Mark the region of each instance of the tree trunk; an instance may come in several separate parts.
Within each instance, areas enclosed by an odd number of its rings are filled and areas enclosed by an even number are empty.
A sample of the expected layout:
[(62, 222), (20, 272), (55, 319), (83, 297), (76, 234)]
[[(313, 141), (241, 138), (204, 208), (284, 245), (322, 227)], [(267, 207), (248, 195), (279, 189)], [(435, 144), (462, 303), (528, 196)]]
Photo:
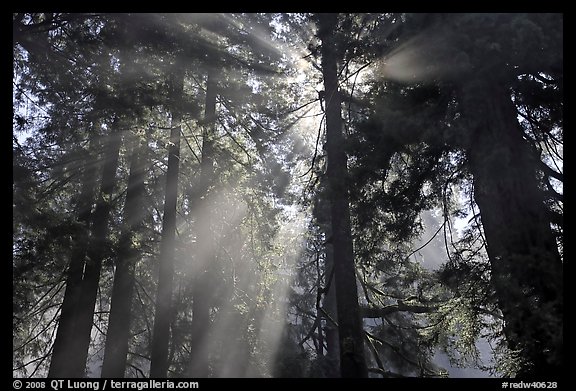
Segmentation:
[[(336, 288), (334, 280), (334, 251), (332, 243), (326, 245), (325, 274), (327, 283), (325, 288), (329, 289), (325, 293), (323, 304), (323, 309), (332, 320), (336, 320), (338, 315), (336, 297)], [(325, 324), (325, 329), (327, 349), (327, 357), (334, 368), (338, 368), (339, 364), (339, 347), (338, 328), (327, 318)], [(332, 367), (330, 367), (330, 375), (332, 378)], [(327, 233), (326, 238), (331, 237), (331, 234)]]
[(96, 191), (96, 185), (97, 165), (93, 162), (93, 157), (89, 156), (86, 160), (81, 192), (79, 196), (78, 209), (78, 221), (82, 229), (78, 229), (71, 254), (71, 260), (67, 272), (66, 287), (53, 348), (48, 377), (56, 378), (72, 377), (76, 375), (71, 372), (70, 363), (76, 359), (70, 355), (74, 339), (77, 317), (78, 303), (81, 293), (82, 276), (88, 247), (91, 213)]
[(174, 254), (176, 226), (176, 213), (178, 184), (181, 123), (182, 115), (179, 107), (183, 94), (184, 71), (181, 64), (177, 61), (172, 79), (172, 124), (170, 139), (166, 185), (160, 256), (160, 264), (155, 313), (151, 354), (150, 377), (157, 378), (166, 378), (168, 371), (168, 352), (172, 303), (174, 266)]
[(325, 91), (327, 153), (328, 161), (327, 173), (331, 206), (331, 222), (333, 235), (332, 240), (334, 248), (334, 271), (339, 330), (340, 354), (341, 377), (367, 377), (367, 370), (364, 353), (363, 330), (358, 301), (348, 196), (347, 179), (347, 157), (344, 150), (343, 124), (341, 116), (341, 101), (338, 89), (337, 62), (334, 31), (337, 25), (337, 14), (318, 14), (319, 36), (322, 41), (322, 68)]
[[(84, 376), (91, 337), (94, 309), (97, 293), (103, 254), (102, 250), (107, 234), (107, 223), (111, 206), (110, 202), (115, 182), (115, 176), (121, 139), (119, 133), (116, 132), (109, 136), (105, 155), (99, 200), (92, 216), (91, 238), (85, 242), (80, 241), (82, 246), (87, 244), (87, 250), (80, 249), (74, 250), (74, 260), (71, 264), (68, 277), (70, 285), (67, 289), (63, 305), (61, 319), (55, 343), (49, 375), (51, 377), (63, 377), (78, 378)], [(92, 206), (86, 204), (82, 208), (86, 208), (84, 212), (88, 214)], [(88, 216), (84, 215), (81, 220), (88, 221)]]
[(69, 364), (71, 377), (82, 377), (85, 371), (91, 338), (95, 304), (97, 299), (102, 262), (107, 249), (108, 222), (112, 205), (113, 192), (116, 182), (116, 172), (118, 165), (119, 154), (121, 142), (121, 135), (118, 129), (118, 121), (115, 121), (113, 132), (109, 137), (106, 143), (100, 194), (92, 219), (92, 236), (88, 250), (88, 255), (85, 266), (77, 313), (77, 322), (71, 356), (73, 360)]
[(145, 191), (144, 178), (145, 180), (144, 161), (145, 141), (141, 140), (138, 135), (132, 135), (132, 150), (130, 162), (130, 172), (124, 210), (124, 221), (118, 247), (118, 252), (112, 292), (110, 314), (101, 377), (122, 378), (125, 372), (130, 334), (131, 308), (133, 293), (135, 264), (139, 257), (138, 243), (141, 239), (140, 237), (144, 214), (144, 208), (143, 204)]
[(202, 155), (199, 200), (202, 204), (202, 213), (198, 219), (198, 243), (201, 249), (197, 255), (199, 263), (194, 277), (193, 296), (193, 317), (191, 335), (191, 347), (192, 351), (189, 375), (193, 377), (205, 377), (209, 375), (207, 336), (210, 326), (210, 316), (211, 292), (215, 288), (210, 284), (211, 278), (209, 271), (215, 260), (216, 245), (212, 228), (212, 217), (211, 188), (214, 181), (214, 148), (213, 141), (215, 130), (217, 87), (213, 69), (209, 69), (206, 84), (206, 96), (203, 134)]
[(324, 331), (326, 343), (326, 357), (329, 364), (327, 368), (326, 377), (339, 377), (339, 354), (338, 329), (335, 323), (337, 319), (336, 290), (334, 279), (334, 251), (332, 241), (332, 234), (330, 218), (330, 203), (327, 199), (328, 195), (323, 185), (316, 200), (316, 202), (313, 213), (318, 225), (323, 233), (326, 241), (325, 245), (324, 272), (324, 299), (322, 305), (324, 324)]
[(468, 154), (474, 179), (475, 200), (479, 207), (492, 271), (492, 280), (505, 321), (505, 333), (510, 349), (519, 350), (519, 355), (528, 362), (519, 370), (518, 376), (552, 376), (560, 373), (563, 360), (563, 266), (547, 215), (543, 194), (539, 187), (536, 168), (540, 159), (532, 153), (516, 118), (516, 110), (505, 87), (496, 81), (485, 79), (471, 80), (464, 90), (463, 100), (465, 113), (474, 125), (471, 147)]

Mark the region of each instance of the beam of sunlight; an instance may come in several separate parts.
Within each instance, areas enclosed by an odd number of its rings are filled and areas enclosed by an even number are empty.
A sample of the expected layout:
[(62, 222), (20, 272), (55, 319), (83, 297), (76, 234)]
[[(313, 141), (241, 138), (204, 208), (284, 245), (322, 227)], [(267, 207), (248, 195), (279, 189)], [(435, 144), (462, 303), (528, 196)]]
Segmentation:
[[(274, 300), (272, 304), (267, 306), (260, 319), (261, 328), (257, 331), (259, 340), (263, 348), (261, 360), (268, 365), (265, 375), (272, 376), (273, 364), (281, 346), (280, 342), (284, 328), (288, 304), (288, 292), (294, 277), (295, 265), (303, 250), (304, 234), (307, 227), (307, 214), (294, 208), (289, 208), (288, 213), (284, 213), (285, 218), (278, 233), (274, 239), (274, 245), (276, 254), (271, 261), (272, 265), (276, 266), (275, 282), (272, 287), (270, 295)], [(254, 375), (249, 372), (245, 376)]]
[[(203, 243), (194, 240), (184, 246), (180, 267), (188, 277), (186, 284), (194, 284), (194, 276), (210, 269), (212, 285), (208, 286), (207, 298), (211, 303), (211, 322), (208, 334), (199, 345), (193, 347), (201, 353), (193, 352), (197, 360), (206, 359), (211, 363), (210, 377), (269, 377), (273, 375), (274, 360), (278, 351), (286, 317), (288, 289), (292, 281), (294, 268), (301, 251), (308, 215), (293, 206), (284, 207), (280, 215), (280, 226), (272, 240), (270, 249), (265, 249), (261, 258), (251, 250), (249, 236), (244, 230), (247, 218), (247, 205), (236, 196), (234, 189), (219, 188), (214, 190), (210, 206), (204, 202), (199, 202), (191, 213), (199, 221), (212, 220), (210, 229), (214, 239)], [(181, 225), (181, 236), (187, 235), (186, 227)], [(206, 227), (192, 227), (195, 231)]]
[(437, 31), (426, 31), (406, 40), (374, 64), (374, 71), (376, 76), (384, 79), (406, 83), (430, 82), (440, 79), (453, 78), (471, 69), (470, 61), (466, 53), (458, 49), (453, 39), (445, 33)]

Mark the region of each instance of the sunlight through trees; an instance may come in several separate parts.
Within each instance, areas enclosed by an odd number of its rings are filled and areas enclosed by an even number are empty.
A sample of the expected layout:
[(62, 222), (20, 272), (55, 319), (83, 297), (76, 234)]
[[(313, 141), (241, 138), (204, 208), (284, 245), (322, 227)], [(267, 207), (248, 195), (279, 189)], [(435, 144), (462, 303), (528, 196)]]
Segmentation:
[(474, 376), (556, 378), (563, 371), (563, 14), (358, 13), (326, 14), (293, 13), (167, 14), (127, 13), (13, 13), (13, 377), (70, 378), (380, 377), (384, 378)]

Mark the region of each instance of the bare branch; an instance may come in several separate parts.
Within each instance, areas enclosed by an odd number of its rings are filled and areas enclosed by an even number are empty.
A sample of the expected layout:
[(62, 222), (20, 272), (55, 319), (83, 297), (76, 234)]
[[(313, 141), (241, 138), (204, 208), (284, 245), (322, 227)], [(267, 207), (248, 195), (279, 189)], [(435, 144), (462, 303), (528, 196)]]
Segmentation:
[(361, 313), (363, 318), (381, 318), (386, 316), (392, 313), (399, 312), (426, 313), (430, 313), (435, 311), (439, 308), (435, 306), (412, 305), (408, 305), (399, 300), (397, 305), (392, 305), (380, 308), (374, 307), (361, 307)]

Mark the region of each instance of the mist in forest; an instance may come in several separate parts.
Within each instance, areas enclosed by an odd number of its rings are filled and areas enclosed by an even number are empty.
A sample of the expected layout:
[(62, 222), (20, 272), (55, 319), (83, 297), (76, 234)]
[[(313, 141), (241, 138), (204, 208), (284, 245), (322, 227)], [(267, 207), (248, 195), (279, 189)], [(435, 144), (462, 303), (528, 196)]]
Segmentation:
[(13, 14), (13, 378), (189, 379), (216, 378), (531, 378), (557, 379), (563, 368), (563, 14), (371, 13), (214, 13), (194, 14), (134, 13), (23, 13)]

